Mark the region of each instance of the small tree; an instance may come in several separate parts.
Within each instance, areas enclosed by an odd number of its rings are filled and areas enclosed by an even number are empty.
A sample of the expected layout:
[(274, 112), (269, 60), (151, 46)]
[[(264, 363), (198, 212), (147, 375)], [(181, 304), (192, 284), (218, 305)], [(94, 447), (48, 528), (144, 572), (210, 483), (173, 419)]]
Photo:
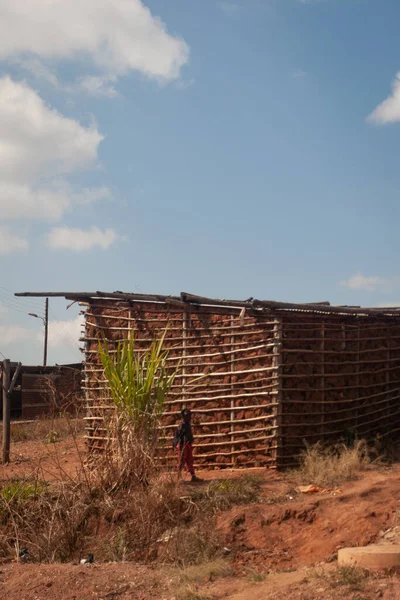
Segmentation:
[(159, 340), (154, 341), (148, 350), (140, 350), (135, 347), (135, 339), (133, 331), (129, 338), (118, 343), (115, 353), (111, 354), (107, 343), (99, 343), (99, 353), (105, 376), (108, 383), (115, 410), (107, 425), (108, 429), (107, 436), (109, 440), (105, 458), (107, 480), (111, 478), (113, 488), (148, 482), (151, 473), (154, 469), (159, 437), (159, 426), (165, 400), (173, 383), (178, 368), (167, 369), (168, 352), (163, 347), (165, 332)]

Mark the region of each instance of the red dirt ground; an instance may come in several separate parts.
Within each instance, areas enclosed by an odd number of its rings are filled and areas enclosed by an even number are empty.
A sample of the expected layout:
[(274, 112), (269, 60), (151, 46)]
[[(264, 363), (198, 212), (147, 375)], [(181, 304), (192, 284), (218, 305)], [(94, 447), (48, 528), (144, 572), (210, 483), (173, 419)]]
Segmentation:
[[(0, 464), (0, 483), (6, 480), (21, 477), (28, 477), (36, 473), (39, 469), (44, 479), (49, 481), (60, 478), (60, 472), (66, 477), (74, 477), (81, 467), (81, 462), (84, 456), (84, 443), (82, 439), (78, 438), (76, 442), (70, 439), (54, 444), (48, 444), (36, 441), (19, 442), (12, 444), (11, 453), (11, 462), (6, 465)], [(77, 444), (80, 451), (78, 453)]]
[[(218, 516), (218, 527), (227, 561), (231, 563), (235, 577), (220, 579), (215, 582), (205, 582), (199, 587), (212, 598), (225, 598), (231, 600), (274, 600), (284, 595), (293, 600), (341, 599), (366, 600), (370, 598), (400, 599), (400, 580), (397, 576), (366, 579), (361, 586), (350, 586), (345, 583), (333, 584), (329, 577), (329, 571), (336, 569), (334, 562), (338, 548), (379, 542), (383, 531), (396, 527), (399, 523), (400, 467), (369, 469), (356, 481), (344, 484), (340, 493), (334, 496), (329, 494), (303, 495), (291, 487), (287, 479), (273, 471), (258, 470), (264, 479), (261, 503), (256, 505), (238, 506)], [(167, 571), (156, 571), (139, 565), (138, 564), (96, 564), (85, 567), (70, 564), (60, 565), (10, 564), (0, 565), (0, 600), (123, 600), (178, 599)], [(21, 442), (13, 446), (13, 464), (0, 467), (0, 480), (30, 475), (40, 466), (44, 475), (50, 480), (58, 477), (57, 470), (61, 465), (66, 476), (72, 476), (80, 466), (80, 459), (74, 442), (66, 441), (49, 445), (32, 442)], [(214, 471), (198, 473), (206, 480), (241, 476), (243, 471)], [(317, 577), (306, 577), (311, 567), (323, 564), (328, 574)], [(202, 598), (195, 588), (184, 600)], [(248, 578), (261, 581), (251, 584)]]
[[(223, 535), (225, 545), (231, 549), (237, 567), (245, 569), (247, 566), (274, 569), (297, 568), (333, 559), (339, 548), (370, 544), (375, 541), (378, 533), (395, 525), (397, 517), (400, 495), (399, 475), (400, 469), (396, 468), (367, 472), (361, 480), (345, 484), (337, 497), (328, 494), (302, 495), (294, 491), (286, 495), (285, 501), (277, 504), (260, 504), (243, 507), (235, 506), (231, 511), (222, 513), (218, 520), (218, 528)], [(265, 502), (273, 501), (264, 489)], [(282, 487), (282, 482), (276, 481), (276, 488)], [(271, 484), (266, 487), (270, 490)]]

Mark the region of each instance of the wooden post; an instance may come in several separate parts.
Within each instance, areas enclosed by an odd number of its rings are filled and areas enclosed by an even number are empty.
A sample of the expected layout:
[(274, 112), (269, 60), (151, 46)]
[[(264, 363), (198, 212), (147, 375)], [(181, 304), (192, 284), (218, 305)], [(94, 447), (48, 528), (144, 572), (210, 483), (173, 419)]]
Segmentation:
[(355, 427), (357, 437), (358, 437), (359, 417), (359, 413), (360, 383), (360, 325), (358, 325), (357, 330), (357, 347), (356, 362), (357, 360), (356, 369), (356, 383), (357, 387), (356, 391), (357, 397), (357, 401), (355, 407), (356, 412)]
[(186, 374), (186, 359), (185, 361), (186, 353), (187, 341), (188, 319), (188, 313), (184, 308), (182, 318), (182, 365), (181, 369), (182, 375), (182, 399), (185, 400), (186, 398), (187, 381)]
[(390, 371), (389, 371), (391, 363), (390, 361), (391, 355), (390, 349), (391, 345), (391, 338), (390, 333), (391, 331), (388, 327), (387, 334), (387, 345), (388, 343), (387, 352), (387, 360), (386, 365), (385, 384), (386, 382), (385, 388), (387, 400), (387, 408), (386, 412), (387, 416), (386, 427), (385, 427), (387, 434), (390, 430), (390, 411), (391, 405), (390, 407), (391, 402), (388, 398), (390, 395)]
[(342, 350), (345, 350), (346, 348), (346, 327), (344, 323), (343, 323), (341, 327), (341, 333), (342, 341), (341, 346)]
[(49, 298), (46, 298), (45, 305), (44, 329), (45, 327), (44, 335), (44, 350), (43, 367), (47, 366), (47, 357), (48, 335), (48, 320), (49, 302)]
[(276, 468), (281, 467), (281, 453), (283, 441), (282, 438), (282, 380), (281, 376), (282, 368), (282, 323), (280, 319), (276, 319), (274, 326), (274, 337), (273, 360), (273, 365), (275, 369), (273, 373), (276, 377), (276, 390), (273, 425), (274, 425), (274, 437), (273, 441), (275, 448), (272, 454)]
[(9, 463), (10, 457), (10, 396), (9, 392), (10, 384), (10, 360), (6, 358), (3, 362), (2, 387), (3, 391), (2, 393), (3, 397), (3, 464)]
[(324, 428), (325, 422), (325, 323), (323, 320), (321, 327), (321, 341), (320, 345), (321, 357), (321, 433), (322, 441), (324, 441), (325, 431), (325, 426)]
[[(232, 397), (230, 402), (231, 406), (230, 420), (231, 422), (230, 428), (231, 434), (231, 457), (232, 467), (236, 466), (235, 465), (235, 456), (234, 452), (235, 448), (233, 443), (235, 430), (234, 425), (235, 412), (234, 410), (234, 398)], [(232, 375), (230, 376), (231, 382), (231, 393), (233, 397), (234, 391), (233, 381), (234, 363), (235, 354), (234, 351), (235, 348), (234, 343), (235, 339), (233, 335), (233, 327), (235, 322), (233, 314), (231, 317), (231, 363), (230, 367)]]

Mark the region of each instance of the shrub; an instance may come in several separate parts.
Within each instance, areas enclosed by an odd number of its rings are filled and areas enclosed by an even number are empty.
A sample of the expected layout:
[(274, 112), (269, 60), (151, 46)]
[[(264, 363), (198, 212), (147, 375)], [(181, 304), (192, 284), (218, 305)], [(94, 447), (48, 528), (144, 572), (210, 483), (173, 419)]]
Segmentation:
[(355, 443), (353, 447), (349, 448), (344, 445), (338, 445), (331, 447), (325, 447), (320, 443), (308, 447), (301, 456), (299, 469), (295, 473), (296, 477), (301, 483), (314, 484), (321, 486), (326, 486), (335, 485), (348, 480), (354, 479), (370, 462), (367, 444), (362, 440)]
[(227, 510), (235, 505), (253, 503), (259, 500), (261, 481), (257, 476), (246, 475), (239, 478), (220, 481), (214, 481), (205, 486), (198, 489), (190, 496), (190, 500), (195, 504), (202, 513), (215, 513), (222, 510)]
[(106, 424), (108, 444), (100, 468), (103, 472), (103, 485), (109, 485), (114, 489), (148, 483), (155, 466), (155, 462), (159, 440), (159, 422), (163, 409), (165, 399), (175, 378), (176, 370), (167, 369), (168, 352), (163, 350), (164, 333), (160, 340), (154, 341), (149, 350), (138, 351), (135, 347), (135, 339), (133, 333), (128, 339), (119, 343), (114, 354), (109, 353), (107, 342), (103, 346), (99, 341), (99, 353), (100, 357), (115, 409), (114, 413)]

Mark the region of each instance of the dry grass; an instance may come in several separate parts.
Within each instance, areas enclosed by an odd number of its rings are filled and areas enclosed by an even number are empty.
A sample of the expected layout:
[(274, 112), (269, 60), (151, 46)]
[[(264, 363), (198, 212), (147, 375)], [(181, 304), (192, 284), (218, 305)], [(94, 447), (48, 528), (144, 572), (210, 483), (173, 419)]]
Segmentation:
[(179, 571), (178, 575), (180, 583), (198, 583), (211, 581), (215, 579), (232, 575), (232, 566), (222, 559), (218, 559), (210, 562), (205, 562), (201, 564), (187, 567)]
[(175, 596), (177, 600), (212, 600), (212, 596), (208, 593), (204, 591), (198, 589), (196, 585), (189, 584), (178, 588)]
[[(39, 464), (35, 481), (15, 481), (0, 489), (0, 552), (3, 558), (15, 557), (22, 548), (27, 548), (32, 562), (61, 562), (75, 560), (88, 553), (94, 553), (96, 562), (133, 560), (144, 563), (156, 562), (176, 565), (184, 569), (218, 559), (221, 545), (215, 526), (215, 514), (236, 504), (246, 504), (259, 500), (260, 482), (256, 477), (245, 477), (235, 480), (214, 482), (198, 487), (184, 496), (176, 477), (161, 476), (158, 469), (157, 452), (159, 445), (158, 432), (159, 400), (174, 378), (166, 374), (164, 383), (158, 376), (157, 365), (164, 369), (165, 354), (155, 348), (153, 354), (136, 364), (136, 369), (132, 371), (133, 342), (118, 364), (107, 358), (106, 365), (116, 376), (115, 402), (117, 409), (109, 421), (103, 421), (110, 443), (101, 454), (92, 454), (89, 461), (79, 450), (78, 438), (82, 428), (82, 420), (52, 417), (27, 424), (13, 424), (12, 439), (40, 441), (55, 445), (50, 453), (53, 461), (51, 484), (44, 484), (44, 467)], [(56, 442), (68, 436), (73, 439), (80, 459), (81, 469), (76, 475), (68, 475), (63, 468)], [(185, 598), (201, 598), (195, 587), (198, 574), (186, 569)], [(205, 568), (209, 578), (222, 569), (214, 564), (214, 571)], [(129, 389), (136, 390), (134, 404)]]
[[(84, 421), (81, 419), (71, 418), (67, 416), (49, 416), (47, 417), (42, 417), (34, 421), (26, 423), (11, 422), (11, 439), (12, 443), (31, 441), (35, 441), (45, 443), (55, 443), (65, 439), (70, 436), (78, 436), (84, 432)], [(0, 434), (0, 440), (3, 438)]]
[(265, 581), (268, 575), (267, 573), (262, 573), (252, 569), (248, 571), (247, 579), (249, 583), (251, 583), (255, 584), (260, 583)]
[[(193, 496), (181, 496), (182, 489), (174, 480), (167, 477), (154, 475), (147, 485), (137, 485), (127, 493), (125, 489), (111, 489), (102, 487), (100, 479), (86, 468), (76, 478), (60, 479), (54, 483), (45, 483), (38, 472), (35, 480), (17, 480), (10, 482), (0, 490), (0, 558), (12, 558), (24, 547), (28, 548), (31, 561), (47, 562), (76, 560), (90, 552), (94, 553), (97, 561), (135, 561), (145, 563), (154, 562), (177, 565), (182, 568), (181, 575), (189, 585), (199, 579), (216, 577), (229, 572), (226, 563), (218, 562), (221, 552), (221, 542), (216, 531), (214, 513), (237, 503), (256, 500), (259, 483), (245, 478), (236, 480), (234, 488), (221, 482), (194, 491)], [(202, 565), (197, 571), (192, 565)]]
[(158, 554), (161, 561), (177, 564), (183, 567), (205, 563), (214, 560), (218, 555), (221, 545), (215, 526), (214, 520), (200, 515), (194, 519), (193, 524), (186, 525), (183, 523), (174, 529), (168, 541)]
[(240, 478), (220, 481), (214, 481), (204, 486), (198, 488), (190, 497), (190, 501), (201, 508), (202, 513), (214, 514), (220, 511), (227, 510), (235, 505), (248, 504), (254, 503), (259, 501), (262, 481), (259, 477), (252, 475), (245, 475)]
[(299, 483), (310, 484), (314, 484), (320, 486), (330, 486), (337, 485), (345, 481), (355, 479), (370, 463), (368, 447), (364, 441), (357, 441), (353, 447), (349, 448), (344, 445), (337, 445), (333, 447), (324, 447), (320, 443), (308, 447), (301, 457), (300, 468), (291, 474)]
[(346, 594), (358, 592), (362, 592), (371, 576), (369, 572), (359, 567), (350, 565), (346, 566), (338, 566), (336, 569), (327, 571), (323, 569), (318, 569), (311, 572), (306, 580), (317, 579), (322, 581), (327, 584), (329, 588), (334, 589), (345, 588)]

